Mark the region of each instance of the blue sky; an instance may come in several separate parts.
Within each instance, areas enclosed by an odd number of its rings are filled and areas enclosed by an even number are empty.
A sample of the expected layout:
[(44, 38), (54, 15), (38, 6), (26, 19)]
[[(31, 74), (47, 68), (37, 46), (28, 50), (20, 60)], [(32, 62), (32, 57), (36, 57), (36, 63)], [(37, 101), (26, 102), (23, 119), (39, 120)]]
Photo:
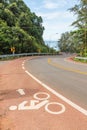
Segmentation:
[(43, 25), (45, 28), (45, 30), (43, 36), (44, 40), (58, 40), (59, 37), (60, 39), (61, 34), (67, 31), (69, 31), (75, 28), (71, 26), (72, 22), (75, 21), (76, 17), (71, 13), (67, 10), (72, 7), (79, 2), (77, 1), (79, 0), (23, 0), (26, 4), (31, 10), (31, 12), (36, 12), (34, 13), (38, 16), (41, 16), (43, 20)]

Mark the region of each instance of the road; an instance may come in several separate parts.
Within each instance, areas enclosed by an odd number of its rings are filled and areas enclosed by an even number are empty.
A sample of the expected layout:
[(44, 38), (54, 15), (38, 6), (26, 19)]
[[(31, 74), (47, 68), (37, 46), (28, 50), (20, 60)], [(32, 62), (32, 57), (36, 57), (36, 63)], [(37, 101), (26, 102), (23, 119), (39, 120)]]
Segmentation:
[(0, 61), (0, 66), (6, 63), (8, 63), (8, 61)]
[[(87, 130), (87, 120), (86, 99), (86, 88), (85, 83), (87, 83), (86, 80), (86, 67), (81, 65), (74, 64), (70, 62), (64, 61), (64, 57), (60, 56), (54, 57), (49, 57), (45, 56), (47, 57), (28, 57), (16, 59), (5, 63), (0, 66), (0, 130)], [(78, 85), (77, 79), (80, 83), (83, 82), (83, 88), (79, 87)], [(74, 66), (80, 66), (78, 72), (76, 67)], [(76, 84), (74, 87), (74, 80)], [(71, 72), (71, 70), (72, 66), (73, 68)], [(83, 95), (85, 95), (85, 99), (84, 97)]]
[[(26, 66), (30, 73), (31, 73), (40, 80), (63, 95), (80, 106), (86, 109), (87, 109), (87, 65), (79, 64), (79, 63), (77, 64), (73, 62), (71, 62), (65, 61), (65, 57), (61, 56), (55, 56), (57, 57), (39, 58), (31, 60), (28, 61)], [(50, 62), (48, 61), (50, 58)]]

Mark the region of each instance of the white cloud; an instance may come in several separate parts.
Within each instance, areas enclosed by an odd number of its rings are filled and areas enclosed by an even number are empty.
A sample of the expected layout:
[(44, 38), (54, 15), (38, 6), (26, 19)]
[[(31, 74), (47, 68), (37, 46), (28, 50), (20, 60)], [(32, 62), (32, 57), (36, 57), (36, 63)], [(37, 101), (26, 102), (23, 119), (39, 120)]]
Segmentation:
[(49, 40), (50, 39), (50, 35), (57, 33), (58, 33), (57, 38), (53, 36), (56, 36), (54, 35), (52, 36), (52, 40), (53, 38), (54, 40), (59, 38), (62, 32), (63, 33), (67, 31), (71, 31), (70, 30), (74, 29), (71, 25), (72, 23), (75, 19), (72, 14), (71, 14), (68, 12), (53, 12), (55, 13), (50, 13), (50, 16), (48, 12), (48, 14), (43, 14), (44, 18), (48, 17), (50, 18), (45, 19), (43, 23), (44, 28), (45, 26), (44, 36), (43, 34), (44, 39)]
[(44, 34), (43, 37), (45, 40), (49, 40), (50, 39), (50, 35), (54, 34), (58, 33), (59, 34), (55, 36), (55, 35), (52, 36), (52, 39), (55, 39), (53, 40), (57, 39), (57, 41), (60, 36), (62, 32), (63, 34), (65, 32), (73, 29), (73, 27), (71, 27), (72, 22), (75, 20), (75, 17), (73, 17), (73, 14), (67, 11), (51, 11), (53, 12), (44, 13), (46, 12), (42, 12), (40, 13), (39, 11), (38, 15), (41, 16), (42, 16), (43, 20), (43, 25), (45, 28)]
[[(72, 6), (72, 2), (69, 0), (44, 0), (43, 3), (44, 8), (49, 9), (55, 9), (59, 7), (62, 7), (67, 6), (71, 4)], [(72, 0), (74, 1), (76, 0)]]
[[(73, 29), (74, 28), (69, 25), (71, 25), (74, 20), (75, 22), (76, 17), (72, 15), (74, 14), (72, 13), (71, 13), (68, 11), (66, 10), (72, 7), (76, 4), (77, 4), (78, 0), (71, 0), (73, 1), (69, 0), (42, 0), (32, 1), (30, 0), (30, 3), (29, 0), (23, 0), (28, 2), (27, 3), (31, 5), (32, 12), (33, 11), (38, 15), (36, 16), (41, 16), (43, 20), (43, 25), (45, 28), (44, 34), (43, 36), (45, 40), (48, 39), (49, 41), (50, 36), (53, 35), (52, 38), (53, 39), (55, 39), (56, 37), (57, 41), (60, 36), (62, 32), (63, 33), (67, 31), (69, 31)], [(55, 37), (55, 35), (57, 32), (58, 34)]]
[(46, 13), (42, 12), (44, 13), (38, 13), (38, 15), (43, 17), (43, 18), (47, 20), (51, 20), (59, 16), (60, 14), (57, 12), (52, 12)]
[(75, 2), (79, 0), (73, 0), (73, 2), (69, 0), (43, 0), (43, 7), (47, 9), (54, 9), (63, 7), (67, 6), (65, 7), (67, 8), (69, 4), (69, 8), (71, 6), (72, 7), (73, 6), (72, 3), (75, 4), (77, 3)]
[(44, 1), (44, 7), (48, 9), (54, 9), (58, 7), (59, 6), (55, 3), (51, 1), (46, 1), (48, 0)]
[(70, 19), (74, 20), (76, 18), (72, 16), (74, 15), (73, 14), (68, 12), (69, 11), (55, 11), (46, 13), (42, 12), (40, 14), (40, 12), (36, 14), (39, 16), (43, 16), (41, 17), (45, 20), (54, 20), (54, 22), (57, 18), (60, 22), (61, 19), (64, 19), (65, 22), (66, 19), (70, 20), (68, 19), (72, 20)]
[(70, 31), (74, 28), (71, 26), (70, 27), (70, 22), (65, 23), (62, 21), (63, 22), (59, 22), (52, 25), (51, 23), (44, 23), (45, 27), (45, 29), (43, 37), (45, 40), (58, 40), (59, 37), (60, 39), (61, 34), (68, 31)]

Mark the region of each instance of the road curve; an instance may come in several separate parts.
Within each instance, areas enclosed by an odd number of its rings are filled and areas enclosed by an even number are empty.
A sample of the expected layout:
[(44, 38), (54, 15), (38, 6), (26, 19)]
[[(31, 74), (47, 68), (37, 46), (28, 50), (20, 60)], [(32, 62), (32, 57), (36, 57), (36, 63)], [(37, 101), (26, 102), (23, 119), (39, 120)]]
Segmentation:
[(52, 57), (48, 57), (38, 58), (31, 60), (28, 61), (26, 65), (27, 68), (29, 72), (30, 72), (36, 77), (43, 82), (48, 85), (52, 88), (54, 89), (69, 99), (79, 105), (85, 109), (87, 109), (87, 67), (86, 63), (85, 65), (83, 64), (71, 62), (65, 59), (68, 59), (62, 56), (58, 56), (54, 57), (54, 56)]
[[(57, 85), (56, 83), (56, 79), (51, 79), (54, 81), (51, 81), (49, 75), (53, 77), (56, 73), (60, 73), (62, 76), (65, 71), (66, 70), (59, 69), (52, 65), (55, 61), (53, 60), (58, 60), (52, 57), (44, 58), (29, 57), (27, 58), (21, 58), (14, 60), (10, 61), (6, 64), (1, 65), (0, 68), (0, 129), (3, 130), (9, 129), (10, 130), (87, 130), (87, 112), (84, 110), (79, 107), (79, 109), (81, 109), (81, 111), (79, 111), (67, 103), (63, 100), (60, 98), (66, 99), (61, 95), (57, 92), (62, 92), (65, 94), (64, 96), (69, 94), (69, 92), (64, 93), (62, 90), (63, 90), (62, 86), (59, 87), (59, 81)], [(30, 70), (35, 76), (42, 77), (42, 79), (40, 79), (48, 84), (46, 85), (42, 83), (42, 82), (37, 79), (36, 83), (36, 78), (32, 75), (30, 74)], [(48, 58), (51, 58), (52, 60), (51, 64), (48, 63)], [(71, 72), (67, 72), (66, 76), (67, 78), (68, 73), (72, 73)], [(60, 75), (56, 75), (59, 80)], [(56, 84), (49, 84), (53, 82)], [(54, 91), (51, 87), (55, 89), (56, 91)], [(47, 85), (50, 85), (49, 88)], [(44, 75), (46, 76), (42, 76), (42, 74)], [(74, 104), (72, 103), (72, 105), (76, 105)], [(37, 71), (33, 71), (36, 70), (37, 68)], [(47, 76), (47, 78), (44, 77)]]

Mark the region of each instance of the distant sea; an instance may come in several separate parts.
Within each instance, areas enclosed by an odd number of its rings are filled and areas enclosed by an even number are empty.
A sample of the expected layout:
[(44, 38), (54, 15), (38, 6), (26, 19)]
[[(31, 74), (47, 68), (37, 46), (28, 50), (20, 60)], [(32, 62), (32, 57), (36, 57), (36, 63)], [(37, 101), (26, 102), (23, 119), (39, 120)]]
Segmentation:
[(58, 43), (58, 41), (45, 41), (45, 44), (49, 46), (49, 47), (53, 47), (54, 49), (59, 50)]

